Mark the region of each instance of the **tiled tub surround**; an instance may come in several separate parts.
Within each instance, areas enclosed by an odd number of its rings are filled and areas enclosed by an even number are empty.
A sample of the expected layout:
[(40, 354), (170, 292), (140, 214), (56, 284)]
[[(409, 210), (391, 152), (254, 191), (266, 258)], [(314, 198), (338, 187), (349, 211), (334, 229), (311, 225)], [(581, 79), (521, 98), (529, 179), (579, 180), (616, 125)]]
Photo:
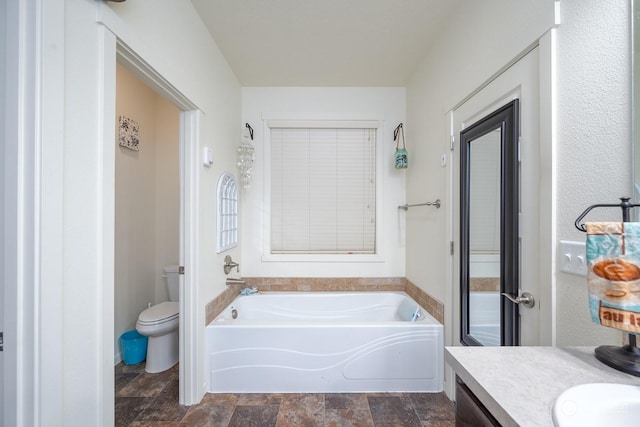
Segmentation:
[(500, 277), (471, 277), (469, 280), (469, 286), (471, 291), (485, 291), (489, 292), (491, 291), (496, 292), (500, 291)]
[(440, 323), (444, 324), (444, 304), (431, 296), (405, 278), (265, 278), (250, 278), (243, 278), (245, 285), (229, 285), (225, 291), (206, 305), (206, 325), (210, 324), (213, 320), (217, 316), (236, 298), (243, 287), (255, 287), (262, 291), (307, 292), (353, 292), (392, 291), (404, 291)]
[(373, 392), (377, 391), (418, 392), (441, 392), (443, 383), (443, 326), (403, 291), (386, 292), (268, 292), (250, 296), (240, 296), (205, 328), (209, 381), (209, 392), (279, 392), (283, 393), (310, 392)]

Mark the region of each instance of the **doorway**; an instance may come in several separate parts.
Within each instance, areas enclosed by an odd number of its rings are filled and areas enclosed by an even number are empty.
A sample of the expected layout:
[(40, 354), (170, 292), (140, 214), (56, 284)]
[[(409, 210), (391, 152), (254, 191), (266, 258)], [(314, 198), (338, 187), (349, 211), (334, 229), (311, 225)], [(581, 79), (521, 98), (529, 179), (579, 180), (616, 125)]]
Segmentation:
[(139, 314), (150, 305), (170, 300), (162, 273), (165, 266), (177, 265), (179, 261), (180, 223), (180, 179), (179, 154), (180, 110), (139, 79), (123, 65), (118, 63), (116, 67), (116, 113), (115, 176), (115, 231), (114, 312), (115, 364), (125, 357), (120, 353), (119, 336), (135, 327)]
[[(512, 242), (513, 250), (501, 246), (499, 256), (518, 256), (508, 261), (509, 266), (519, 265), (519, 283), (513, 283), (513, 277), (506, 289), (499, 292), (494, 291), (497, 303), (491, 305), (495, 319), (500, 319), (500, 306), (506, 307), (516, 321), (516, 327), (506, 345), (539, 345), (540, 304), (539, 279), (539, 192), (539, 93), (539, 47), (535, 47), (484, 87), (451, 112), (452, 135), (455, 139), (456, 152), (461, 149), (460, 133), (517, 99), (519, 104), (518, 134), (515, 149), (515, 178), (519, 183), (519, 199), (514, 201), (513, 214), (520, 223)], [(453, 257), (453, 343), (457, 345), (462, 342), (462, 313), (469, 310), (464, 306), (460, 285), (462, 281), (460, 267), (463, 247)], [(459, 155), (453, 157), (456, 173), (452, 173), (453, 200), (461, 200), (461, 164)], [(538, 300), (532, 308), (525, 308), (521, 304), (515, 305), (500, 293), (506, 293), (513, 297), (523, 296), (526, 291)], [(454, 239), (460, 243), (461, 207), (453, 210)], [(480, 266), (487, 269), (491, 263), (491, 257), (478, 257)]]
[[(178, 262), (182, 269), (179, 279), (179, 298), (180, 302), (179, 325), (179, 404), (189, 405), (200, 402), (202, 388), (198, 384), (198, 357), (202, 346), (197, 339), (197, 278), (198, 224), (197, 220), (198, 166), (197, 148), (199, 143), (199, 128), (201, 112), (193, 103), (158, 73), (134, 52), (118, 40), (115, 40), (115, 59), (149, 87), (176, 107), (179, 112), (179, 223)], [(114, 204), (114, 199), (105, 200), (106, 205)], [(115, 125), (117, 119), (114, 112), (111, 121)], [(115, 95), (115, 77), (113, 91), (105, 91)]]

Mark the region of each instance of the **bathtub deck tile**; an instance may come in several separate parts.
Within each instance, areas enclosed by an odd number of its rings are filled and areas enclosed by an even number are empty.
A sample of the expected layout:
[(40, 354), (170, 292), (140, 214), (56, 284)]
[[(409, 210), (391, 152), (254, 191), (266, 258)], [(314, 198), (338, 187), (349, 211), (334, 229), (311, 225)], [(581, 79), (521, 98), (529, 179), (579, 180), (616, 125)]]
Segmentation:
[(246, 406), (255, 405), (278, 405), (281, 403), (283, 396), (282, 394), (274, 393), (249, 393), (245, 394), (240, 394), (238, 399), (237, 405), (242, 405)]

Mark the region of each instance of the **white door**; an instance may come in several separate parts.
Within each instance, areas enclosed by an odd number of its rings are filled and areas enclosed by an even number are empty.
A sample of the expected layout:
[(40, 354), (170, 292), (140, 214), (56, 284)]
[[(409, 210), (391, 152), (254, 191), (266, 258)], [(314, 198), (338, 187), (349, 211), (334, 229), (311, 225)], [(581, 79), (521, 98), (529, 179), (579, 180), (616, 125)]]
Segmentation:
[[(520, 161), (520, 198), (519, 202), (520, 244), (520, 272), (519, 295), (527, 292), (533, 295), (537, 300), (531, 309), (519, 304), (520, 345), (539, 345), (539, 309), (540, 305), (539, 278), (539, 79), (539, 48), (535, 48), (485, 87), (451, 112), (451, 122), (454, 144), (452, 182), (453, 194), (453, 241), (460, 242), (460, 214), (459, 210), (460, 192), (460, 132), (489, 114), (515, 99), (519, 99)], [(454, 329), (453, 343), (457, 346), (460, 341), (460, 260), (459, 251), (455, 252), (452, 265), (454, 313), (453, 317)]]

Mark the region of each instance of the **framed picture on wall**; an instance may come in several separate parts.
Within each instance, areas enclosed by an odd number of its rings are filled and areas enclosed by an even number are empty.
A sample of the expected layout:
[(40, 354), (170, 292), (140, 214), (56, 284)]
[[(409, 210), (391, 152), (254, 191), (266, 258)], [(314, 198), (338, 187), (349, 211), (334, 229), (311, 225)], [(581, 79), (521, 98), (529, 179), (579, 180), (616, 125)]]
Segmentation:
[(118, 135), (119, 145), (135, 151), (139, 151), (140, 140), (139, 137), (139, 126), (138, 122), (130, 118), (123, 116), (119, 116), (119, 128)]

